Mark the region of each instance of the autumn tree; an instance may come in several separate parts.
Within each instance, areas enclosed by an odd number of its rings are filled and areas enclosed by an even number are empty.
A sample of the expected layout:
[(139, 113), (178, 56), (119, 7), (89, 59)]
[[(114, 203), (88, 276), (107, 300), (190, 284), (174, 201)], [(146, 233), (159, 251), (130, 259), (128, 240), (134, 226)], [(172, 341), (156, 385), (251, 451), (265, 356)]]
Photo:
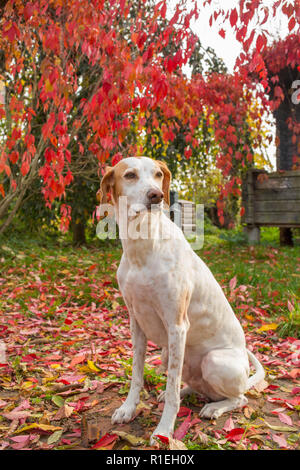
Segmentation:
[[(2, 148), (0, 158), (0, 205), (1, 233), (7, 228), (38, 176), (41, 180), (43, 196), (49, 208), (57, 198), (61, 201), (61, 227), (66, 230), (71, 220), (71, 205), (66, 203), (66, 189), (76, 178), (76, 166), (87, 168), (97, 162), (99, 173), (109, 158), (113, 164), (127, 154), (133, 155), (139, 152), (135, 135), (143, 136), (148, 131), (146, 123), (150, 122), (152, 128), (160, 127), (165, 142), (172, 142), (183, 129), (185, 138), (184, 158), (189, 159), (199, 143), (196, 137), (201, 117), (209, 119), (219, 151), (215, 159), (224, 181), (221, 189), (218, 210), (221, 221), (225, 202), (230, 194), (237, 197), (240, 191), (241, 172), (254, 159), (254, 152), (260, 145), (259, 133), (249, 142), (249, 128), (244, 125), (244, 119), (249, 112), (258, 130), (262, 121), (262, 109), (270, 110), (270, 102), (263, 91), (259, 91), (253, 82), (253, 73), (257, 74), (262, 85), (268, 87), (267, 73), (262, 53), (266, 47), (268, 31), (263, 27), (267, 20), (279, 12), (287, 18), (290, 32), (299, 32), (299, 5), (281, 0), (269, 2), (267, 7), (262, 0), (251, 2), (241, 0), (237, 7), (227, 10), (216, 8), (210, 19), (210, 24), (217, 21), (226, 22), (235, 32), (237, 40), (243, 44), (243, 52), (237, 62), (235, 72), (224, 80), (220, 74), (211, 74), (206, 78), (199, 72), (188, 78), (182, 71), (195, 50), (197, 40), (189, 28), (190, 22), (211, 0), (202, 1), (199, 11), (193, 1), (188, 11), (184, 1), (179, 1), (166, 22), (167, 5), (165, 0), (160, 1), (150, 10), (143, 1), (137, 13), (133, 1), (97, 0), (88, 1), (68, 0), (43, 0), (28, 2), (21, 0), (9, 0), (4, 7), (1, 19), (0, 47), (3, 52), (3, 64), (1, 76), (6, 85), (6, 100), (0, 111)], [(86, 65), (96, 73), (90, 76), (77, 71)], [(126, 36), (120, 25), (123, 21), (128, 25)], [(261, 105), (255, 109), (252, 105), (253, 99)], [(223, 25), (219, 32), (224, 38), (225, 32)], [(255, 55), (248, 53), (255, 44)]]
[[(82, 155), (82, 164), (86, 169), (89, 160), (96, 159), (101, 166), (112, 154), (117, 156), (124, 147), (130, 152), (134, 150), (126, 140), (137, 110), (154, 109), (166, 98), (169, 78), (175, 69), (186, 63), (193, 49), (194, 39), (188, 29), (191, 13), (187, 16), (182, 8), (177, 7), (173, 19), (167, 23), (164, 30), (158, 31), (158, 18), (166, 16), (166, 5), (163, 1), (150, 10), (141, 6), (138, 12), (132, 11), (130, 2), (98, 1), (87, 2), (55, 0), (48, 2), (42, 0), (34, 2), (10, 1), (6, 4), (2, 19), (1, 47), (5, 54), (5, 63), (2, 76), (7, 88), (5, 109), (1, 107), (3, 149), (0, 161), (1, 185), (0, 219), (5, 219), (0, 230), (6, 229), (21, 205), (25, 195), (38, 175), (43, 181), (42, 192), (49, 207), (56, 197), (64, 198), (65, 188), (75, 179), (71, 169), (74, 159), (78, 165)], [(166, 56), (160, 53), (170, 41), (181, 46), (181, 51), (166, 72), (164, 67)], [(62, 228), (67, 228), (71, 215), (69, 206), (62, 204)], [(120, 29), (120, 17), (129, 22), (129, 42)], [(78, 73), (87, 63), (93, 74)], [(81, 128), (84, 136), (84, 146), (80, 134)], [(172, 102), (168, 107), (172, 110)]]

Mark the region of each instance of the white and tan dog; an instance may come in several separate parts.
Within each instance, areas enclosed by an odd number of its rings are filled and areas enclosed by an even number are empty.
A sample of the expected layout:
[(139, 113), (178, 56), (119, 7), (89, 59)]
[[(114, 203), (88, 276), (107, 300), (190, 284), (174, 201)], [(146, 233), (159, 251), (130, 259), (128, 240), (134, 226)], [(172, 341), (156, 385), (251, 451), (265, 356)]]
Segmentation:
[[(123, 255), (117, 273), (118, 283), (129, 312), (133, 347), (133, 360), (132, 379), (129, 393), (124, 403), (113, 413), (112, 423), (127, 423), (134, 417), (143, 383), (144, 364), (147, 339), (163, 348), (163, 358), (168, 371), (166, 391), (160, 398), (166, 400), (161, 419), (151, 438), (152, 445), (156, 434), (172, 437), (181, 397), (190, 392), (198, 392), (212, 401), (203, 406), (199, 415), (206, 418), (216, 418), (225, 412), (242, 407), (247, 401), (244, 394), (249, 388), (264, 379), (264, 371), (260, 363), (246, 347), (243, 330), (220, 286), (209, 269), (191, 248), (180, 229), (163, 212), (163, 199), (169, 205), (170, 172), (164, 163), (145, 157), (130, 157), (122, 160), (114, 167), (108, 168), (101, 182), (100, 195), (102, 204), (107, 202), (106, 194), (110, 191), (118, 224), (124, 211), (120, 214), (120, 201), (126, 197), (127, 221), (132, 223), (138, 219), (139, 227), (150, 227), (150, 237), (127, 236), (130, 230), (122, 237)], [(249, 358), (257, 371), (249, 378)], [(180, 392), (181, 380), (188, 385)]]

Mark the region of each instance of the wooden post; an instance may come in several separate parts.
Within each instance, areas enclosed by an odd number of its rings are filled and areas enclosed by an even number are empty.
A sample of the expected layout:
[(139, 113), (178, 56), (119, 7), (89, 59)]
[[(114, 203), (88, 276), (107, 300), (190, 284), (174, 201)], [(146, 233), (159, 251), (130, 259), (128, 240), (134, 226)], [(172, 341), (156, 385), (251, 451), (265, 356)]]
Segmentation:
[(256, 244), (260, 242), (260, 227), (253, 225), (247, 225), (244, 229), (247, 236), (248, 243), (251, 245)]

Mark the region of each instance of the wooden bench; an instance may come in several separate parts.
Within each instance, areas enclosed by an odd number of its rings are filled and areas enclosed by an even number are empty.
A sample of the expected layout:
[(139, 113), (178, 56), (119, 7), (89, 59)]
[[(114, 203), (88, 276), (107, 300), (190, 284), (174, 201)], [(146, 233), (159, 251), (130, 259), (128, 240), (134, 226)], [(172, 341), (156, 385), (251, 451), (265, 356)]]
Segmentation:
[(178, 193), (174, 191), (171, 191), (170, 196), (170, 204), (173, 209), (171, 213), (171, 218), (182, 230), (186, 237), (190, 235), (195, 234), (196, 230), (196, 206), (194, 202), (182, 199), (178, 199)]
[(246, 224), (245, 229), (249, 243), (256, 243), (260, 241), (260, 227), (265, 226), (283, 227), (288, 228), (300, 227), (300, 171), (281, 171), (272, 173), (268, 173), (263, 170), (251, 169), (247, 174), (243, 181), (242, 188), (242, 206), (246, 209), (242, 219), (242, 223)]

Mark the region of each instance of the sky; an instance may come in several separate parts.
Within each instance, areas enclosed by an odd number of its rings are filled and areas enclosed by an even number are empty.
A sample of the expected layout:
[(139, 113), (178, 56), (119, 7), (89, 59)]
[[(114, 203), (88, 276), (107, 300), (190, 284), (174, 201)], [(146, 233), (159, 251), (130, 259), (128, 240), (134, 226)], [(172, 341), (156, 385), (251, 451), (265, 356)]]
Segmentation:
[[(191, 27), (193, 31), (199, 38), (204, 47), (212, 47), (218, 56), (223, 59), (229, 71), (233, 72), (235, 61), (242, 50), (240, 43), (236, 40), (235, 35), (230, 25), (229, 21), (222, 23), (218, 21), (210, 26), (209, 19), (212, 12), (221, 7), (226, 11), (238, 6), (240, 0), (212, 0), (212, 4), (200, 9), (199, 18), (191, 23)], [(278, 14), (277, 17), (269, 19), (263, 27), (270, 33), (272, 37), (278, 37), (283, 38), (288, 34), (287, 22), (286, 18)], [(169, 9), (169, 15), (178, 1), (178, 0), (168, 0)], [(266, 6), (271, 6), (275, 0), (264, 0), (263, 4)], [(226, 33), (225, 40), (219, 35), (219, 31), (222, 27)], [(193, 5), (192, 0), (187, 0), (188, 7)], [(198, 0), (200, 6), (204, 1)]]

